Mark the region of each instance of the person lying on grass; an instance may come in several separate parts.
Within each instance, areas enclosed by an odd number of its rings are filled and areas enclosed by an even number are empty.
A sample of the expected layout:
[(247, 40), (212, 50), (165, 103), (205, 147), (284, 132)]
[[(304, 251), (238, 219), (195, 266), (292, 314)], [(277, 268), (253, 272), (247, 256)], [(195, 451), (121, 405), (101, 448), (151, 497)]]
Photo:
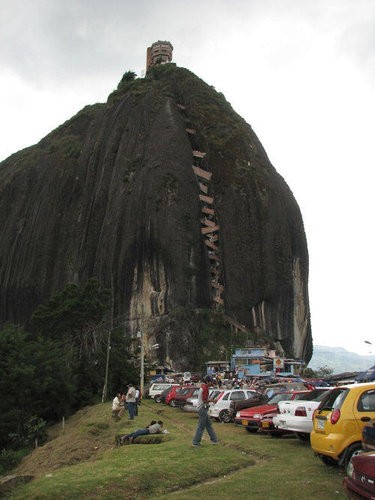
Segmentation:
[(121, 436), (116, 436), (116, 445), (131, 444), (136, 437), (144, 435), (154, 434), (158, 434), (162, 433), (163, 422), (161, 420), (157, 422), (154, 420), (145, 428), (139, 429), (132, 433)]

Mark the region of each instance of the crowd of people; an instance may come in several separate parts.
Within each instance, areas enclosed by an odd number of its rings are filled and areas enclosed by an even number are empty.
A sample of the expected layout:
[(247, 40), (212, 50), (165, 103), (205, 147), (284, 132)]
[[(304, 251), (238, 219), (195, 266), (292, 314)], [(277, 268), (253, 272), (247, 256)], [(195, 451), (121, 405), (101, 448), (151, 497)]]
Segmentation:
[[(252, 378), (242, 379), (235, 378), (225, 379), (218, 374), (205, 376), (199, 385), (198, 398), (198, 424), (192, 442), (192, 447), (199, 447), (204, 431), (206, 430), (212, 444), (218, 444), (218, 438), (214, 430), (208, 415), (209, 403), (209, 392), (210, 388), (215, 387), (223, 389), (251, 389), (260, 392), (264, 389), (265, 385), (264, 381), (256, 377)], [(132, 384), (128, 384), (126, 393), (120, 392), (113, 398), (112, 409), (112, 416), (119, 420), (127, 410), (129, 420), (134, 420), (134, 417), (138, 415), (138, 409), (141, 399), (141, 395), (139, 389)], [(163, 422), (153, 420), (147, 427), (138, 429), (131, 433), (120, 436), (116, 436), (116, 445), (131, 444), (136, 437), (151, 434), (163, 433)]]

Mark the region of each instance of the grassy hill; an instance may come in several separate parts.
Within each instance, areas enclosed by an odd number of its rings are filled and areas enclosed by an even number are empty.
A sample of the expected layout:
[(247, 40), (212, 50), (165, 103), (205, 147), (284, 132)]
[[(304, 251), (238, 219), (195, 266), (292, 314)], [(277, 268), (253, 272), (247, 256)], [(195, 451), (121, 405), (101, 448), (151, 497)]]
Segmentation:
[[(110, 403), (101, 404), (83, 409), (67, 421), (64, 431), (60, 424), (51, 429), (50, 441), (26, 458), (16, 471), (17, 474), (31, 474), (36, 477), (33, 481), (12, 491), (12, 498), (24, 499), (105, 498), (184, 498), (189, 499), (193, 496), (221, 499), (238, 497), (260, 499), (300, 498), (302, 490), (305, 498), (331, 499), (344, 497), (342, 485), (343, 473), (338, 468), (326, 467), (314, 456), (309, 446), (292, 436), (286, 436), (276, 439), (267, 436), (250, 434), (233, 424), (214, 424), (220, 440), (219, 446), (212, 446), (206, 436), (201, 448), (192, 448), (191, 442), (197, 422), (197, 416), (147, 400), (141, 405), (140, 414), (135, 423), (124, 418), (118, 422), (112, 420)], [(117, 433), (127, 432), (146, 425), (152, 419), (162, 419), (169, 434), (162, 437), (161, 442), (152, 444), (137, 444), (119, 447), (114, 447), (114, 438)]]
[(347, 351), (341, 347), (332, 347), (315, 345), (312, 358), (308, 366), (315, 370), (321, 367), (326, 366), (333, 369), (335, 374), (347, 372), (364, 371), (375, 364), (375, 356), (366, 356)]

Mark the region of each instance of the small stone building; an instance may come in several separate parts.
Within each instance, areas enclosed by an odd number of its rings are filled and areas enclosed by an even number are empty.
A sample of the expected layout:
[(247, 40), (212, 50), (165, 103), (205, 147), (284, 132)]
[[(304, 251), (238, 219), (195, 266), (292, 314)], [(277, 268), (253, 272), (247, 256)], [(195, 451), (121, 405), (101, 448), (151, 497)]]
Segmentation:
[(168, 41), (162, 41), (158, 40), (160, 41), (155, 42), (149, 47), (147, 49), (147, 53), (146, 70), (153, 66), (157, 64), (164, 64), (172, 61), (173, 45)]

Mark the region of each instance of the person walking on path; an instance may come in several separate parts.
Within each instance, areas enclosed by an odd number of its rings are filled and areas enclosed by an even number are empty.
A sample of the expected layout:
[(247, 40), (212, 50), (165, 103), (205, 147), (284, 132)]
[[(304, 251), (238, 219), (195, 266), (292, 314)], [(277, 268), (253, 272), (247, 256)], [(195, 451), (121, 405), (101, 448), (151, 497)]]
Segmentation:
[(211, 422), (208, 415), (209, 401), (209, 387), (212, 383), (212, 379), (209, 375), (203, 378), (203, 382), (198, 392), (198, 411), (199, 419), (195, 435), (193, 439), (192, 445), (195, 447), (199, 447), (204, 430), (206, 429), (210, 437), (211, 443), (216, 444), (218, 443), (218, 439), (214, 430)]
[(126, 403), (128, 408), (129, 416), (129, 420), (133, 420), (136, 413), (135, 411), (136, 399), (136, 392), (135, 387), (131, 384), (128, 385), (128, 390), (126, 396)]

